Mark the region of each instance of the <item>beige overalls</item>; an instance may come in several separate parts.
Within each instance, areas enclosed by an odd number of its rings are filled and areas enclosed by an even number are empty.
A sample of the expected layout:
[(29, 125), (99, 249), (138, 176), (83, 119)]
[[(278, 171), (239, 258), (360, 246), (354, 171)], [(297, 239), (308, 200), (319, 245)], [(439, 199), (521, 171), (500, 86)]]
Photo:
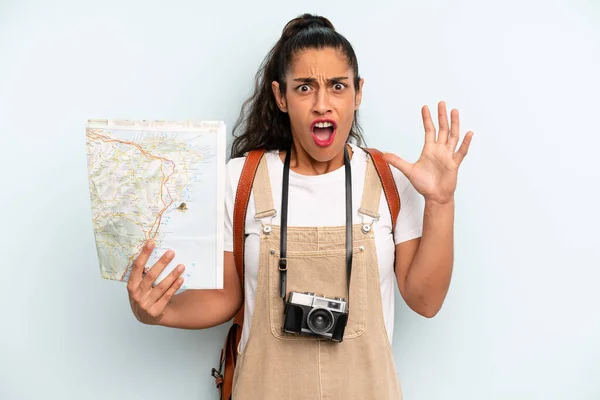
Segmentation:
[[(391, 346), (384, 325), (378, 264), (376, 253), (373, 229), (364, 229), (362, 224), (353, 224), (353, 256), (350, 295), (347, 294), (345, 226), (327, 227), (287, 227), (287, 291), (311, 292), (328, 297), (349, 298), (349, 317), (342, 343), (325, 339), (282, 333), (283, 301), (279, 294), (279, 226), (269, 225), (261, 230), (261, 240), (256, 301), (250, 334), (243, 352), (239, 352), (233, 383), (233, 400), (375, 399), (384, 400), (402, 398), (401, 387), (396, 373)], [(266, 161), (264, 156), (259, 165), (253, 185), (257, 218), (275, 215)], [(360, 210), (362, 214), (377, 217), (382, 186), (371, 159), (367, 156), (368, 162)]]

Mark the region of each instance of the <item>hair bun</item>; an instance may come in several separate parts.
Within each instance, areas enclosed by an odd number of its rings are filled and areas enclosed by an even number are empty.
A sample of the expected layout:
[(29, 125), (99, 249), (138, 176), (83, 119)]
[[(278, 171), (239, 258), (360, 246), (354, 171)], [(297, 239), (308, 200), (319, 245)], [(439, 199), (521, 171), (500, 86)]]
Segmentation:
[(327, 18), (320, 16), (306, 13), (288, 22), (284, 28), (282, 34), (282, 38), (286, 39), (293, 36), (304, 29), (308, 29), (313, 27), (330, 29), (336, 31), (333, 25)]

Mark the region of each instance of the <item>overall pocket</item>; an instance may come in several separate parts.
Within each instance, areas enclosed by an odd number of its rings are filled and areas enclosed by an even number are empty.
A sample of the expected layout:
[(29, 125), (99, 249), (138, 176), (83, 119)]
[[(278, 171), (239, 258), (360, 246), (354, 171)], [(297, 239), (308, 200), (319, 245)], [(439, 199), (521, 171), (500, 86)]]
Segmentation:
[[(287, 295), (291, 292), (309, 292), (329, 298), (341, 297), (349, 301), (349, 309), (348, 322), (345, 329), (344, 340), (351, 339), (359, 336), (366, 330), (367, 316), (367, 286), (365, 258), (362, 246), (354, 246), (353, 253), (350, 292), (348, 297), (346, 257), (346, 249), (338, 249), (334, 250), (287, 252)], [(282, 331), (284, 306), (283, 301), (279, 294), (280, 288), (279, 251), (271, 250), (269, 257), (268, 291), (271, 331), (275, 337), (285, 340), (330, 340), (325, 338), (298, 335), (286, 333)]]

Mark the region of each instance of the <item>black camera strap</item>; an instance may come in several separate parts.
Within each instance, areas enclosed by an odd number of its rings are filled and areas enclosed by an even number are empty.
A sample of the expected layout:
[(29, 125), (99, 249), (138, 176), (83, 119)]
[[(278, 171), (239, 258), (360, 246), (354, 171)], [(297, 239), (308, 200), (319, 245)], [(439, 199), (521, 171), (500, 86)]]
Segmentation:
[[(285, 309), (286, 296), (287, 262), (286, 256), (287, 250), (287, 220), (288, 202), (289, 180), (289, 175), (291, 152), (291, 147), (287, 152), (285, 159), (283, 173), (281, 213), (280, 234), (280, 258), (279, 262), (280, 278), (280, 295), (283, 300)], [(348, 299), (347, 303), (349, 306), (350, 285), (352, 262), (352, 255), (353, 241), (352, 234), (353, 230), (352, 217), (352, 183), (350, 161), (347, 148), (345, 144), (344, 149), (345, 183), (346, 211), (346, 261), (347, 269)]]

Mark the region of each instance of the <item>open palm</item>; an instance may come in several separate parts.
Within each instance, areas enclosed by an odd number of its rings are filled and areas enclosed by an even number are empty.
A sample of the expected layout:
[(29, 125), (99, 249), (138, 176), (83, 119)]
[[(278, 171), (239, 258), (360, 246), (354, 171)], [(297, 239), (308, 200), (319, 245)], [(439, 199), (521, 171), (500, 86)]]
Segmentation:
[(458, 110), (454, 109), (451, 113), (451, 125), (449, 129), (445, 102), (439, 102), (438, 109), (439, 132), (436, 139), (436, 131), (428, 107), (424, 106), (422, 110), (422, 115), (425, 132), (425, 143), (419, 159), (413, 165), (398, 156), (390, 153), (384, 154), (384, 160), (400, 170), (409, 180), (416, 190), (428, 200), (443, 204), (450, 202), (453, 198), (457, 182), (458, 168), (467, 154), (473, 135), (472, 130), (467, 133), (458, 151), (456, 149), (459, 139), (459, 117)]

